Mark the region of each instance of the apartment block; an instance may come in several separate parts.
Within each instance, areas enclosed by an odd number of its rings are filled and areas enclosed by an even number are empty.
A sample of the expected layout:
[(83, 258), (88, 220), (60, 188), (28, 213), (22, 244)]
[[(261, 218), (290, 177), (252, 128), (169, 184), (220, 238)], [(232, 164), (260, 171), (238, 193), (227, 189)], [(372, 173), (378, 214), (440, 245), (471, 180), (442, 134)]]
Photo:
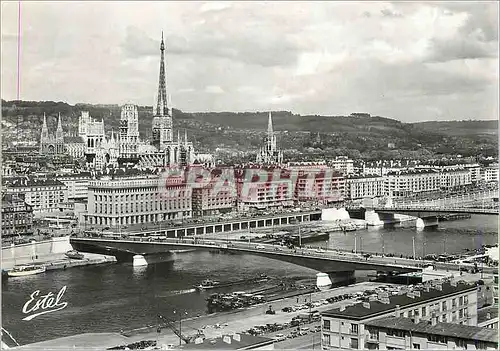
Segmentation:
[(445, 281), (431, 281), (404, 294), (389, 296), (387, 292), (381, 293), (371, 301), (352, 305), (330, 310), (322, 313), (322, 350), (337, 349), (364, 349), (367, 339), (365, 327), (367, 323), (378, 319), (391, 317), (396, 318), (408, 318), (416, 321), (430, 319), (433, 315), (439, 322), (475, 326), (477, 325), (477, 293), (476, 286), (463, 282)]
[(351, 175), (346, 178), (346, 198), (351, 200), (362, 199), (368, 197), (380, 197), (384, 195), (384, 184), (385, 182), (383, 177), (376, 175)]
[(394, 317), (378, 319), (366, 323), (365, 328), (365, 349), (384, 350), (459, 350), (498, 350), (498, 330), (492, 329), (488, 329), (475, 326), (438, 322), (436, 317), (428, 321), (419, 321), (408, 318)]
[(20, 177), (12, 178), (4, 182), (4, 190), (6, 194), (24, 194), (24, 201), (32, 207), (34, 215), (52, 212), (59, 211), (60, 204), (68, 202), (68, 190), (66, 185), (56, 179), (50, 178), (36, 178), (27, 176), (25, 177)]

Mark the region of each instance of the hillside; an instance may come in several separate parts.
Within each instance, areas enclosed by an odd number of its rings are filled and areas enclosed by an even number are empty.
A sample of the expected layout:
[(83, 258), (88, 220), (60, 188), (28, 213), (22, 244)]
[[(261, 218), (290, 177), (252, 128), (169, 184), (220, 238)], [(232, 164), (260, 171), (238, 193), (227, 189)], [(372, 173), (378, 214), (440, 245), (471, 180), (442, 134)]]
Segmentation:
[[(423, 158), (451, 154), (497, 156), (497, 123), (493, 121), (428, 122), (408, 124), (392, 119), (377, 116), (371, 117), (321, 116), (314, 115), (302, 116), (286, 111), (275, 111), (273, 115), (274, 128), (278, 135), (278, 140), (285, 153), (299, 159), (306, 159), (344, 155), (356, 158), (376, 159), (381, 158)], [(199, 152), (212, 152), (216, 149), (223, 150), (233, 154), (239, 152), (239, 158), (248, 156), (250, 160), (259, 147), (267, 129), (268, 112), (257, 112), (235, 113), (230, 112), (210, 113), (187, 113), (174, 109), (174, 130), (186, 131)], [(46, 114), (50, 132), (55, 131), (58, 113), (61, 113), (64, 131), (70, 134), (76, 132), (81, 111), (86, 110), (96, 119), (104, 119), (107, 132), (119, 130), (120, 105), (98, 105), (78, 104), (74, 106), (61, 102), (2, 101), (2, 120), (4, 144), (8, 144), (14, 140), (38, 140), (44, 113)], [(150, 138), (152, 117), (151, 107), (139, 106), (139, 127), (142, 139)], [(389, 142), (395, 144), (394, 150), (388, 147)]]
[(498, 135), (498, 121), (492, 120), (487, 120), (483, 121), (433, 121), (414, 123), (414, 125), (427, 131), (435, 131), (437, 130), (449, 136), (460, 136), (473, 134), (476, 135)]

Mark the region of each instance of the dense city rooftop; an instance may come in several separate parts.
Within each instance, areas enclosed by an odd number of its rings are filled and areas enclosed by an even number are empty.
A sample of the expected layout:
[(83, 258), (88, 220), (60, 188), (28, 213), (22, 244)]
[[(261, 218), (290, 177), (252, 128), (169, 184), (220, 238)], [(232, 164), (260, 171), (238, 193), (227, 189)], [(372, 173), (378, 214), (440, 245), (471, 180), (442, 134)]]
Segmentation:
[[(416, 288), (414, 291), (420, 291), (420, 296), (409, 297), (407, 294), (403, 295), (393, 295), (387, 297), (389, 303), (384, 303), (378, 300), (369, 302), (370, 308), (363, 307), (363, 303), (359, 303), (346, 307), (343, 311), (339, 308), (326, 311), (322, 314), (322, 316), (357, 319), (364, 319), (387, 313), (395, 310), (397, 306), (404, 308), (430, 300), (438, 299), (444, 296), (451, 295), (463, 292), (476, 290), (476, 286), (462, 282), (458, 282), (455, 287), (451, 282), (442, 282), (442, 284), (437, 283), (433, 286), (427, 283), (428, 291), (427, 291), (424, 285), (421, 289)], [(436, 289), (436, 285), (441, 285), (441, 290)]]
[(483, 328), (475, 326), (464, 325), (453, 323), (437, 323), (433, 324), (429, 321), (421, 321), (417, 323), (408, 318), (394, 317), (382, 318), (367, 322), (365, 326), (372, 326), (382, 328), (401, 330), (408, 331), (415, 333), (419, 333), (444, 336), (453, 337), (463, 339), (491, 342), (498, 342), (498, 329)]

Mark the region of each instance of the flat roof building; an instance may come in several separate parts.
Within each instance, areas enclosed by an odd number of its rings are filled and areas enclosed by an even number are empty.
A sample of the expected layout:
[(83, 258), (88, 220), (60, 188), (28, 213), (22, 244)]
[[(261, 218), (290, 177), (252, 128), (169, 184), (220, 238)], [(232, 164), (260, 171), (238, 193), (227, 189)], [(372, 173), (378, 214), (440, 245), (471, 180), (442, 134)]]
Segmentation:
[(233, 335), (226, 335), (213, 339), (204, 339), (191, 344), (184, 345), (181, 349), (188, 350), (203, 350), (207, 349), (214, 350), (245, 350), (249, 349), (262, 350), (274, 350), (274, 344), (275, 340), (270, 338), (245, 334), (235, 334)]
[(440, 323), (435, 320), (427, 321), (421, 321), (417, 322), (408, 318), (400, 318), (391, 317), (374, 320), (366, 323), (365, 328), (365, 349), (398, 350), (412, 349), (445, 350), (494, 350), (498, 349), (498, 330), (451, 323)]
[(376, 296), (372, 295), (369, 302), (359, 303), (330, 310), (322, 313), (322, 346), (324, 350), (333, 349), (363, 349), (366, 341), (365, 330), (365, 324), (377, 319), (391, 317), (400, 317), (413, 319), (417, 321), (430, 318), (434, 314), (439, 322), (460, 324), (473, 326), (477, 326), (477, 287), (464, 282), (444, 281), (432, 281), (421, 285), (405, 294), (389, 296), (388, 292), (381, 292)]

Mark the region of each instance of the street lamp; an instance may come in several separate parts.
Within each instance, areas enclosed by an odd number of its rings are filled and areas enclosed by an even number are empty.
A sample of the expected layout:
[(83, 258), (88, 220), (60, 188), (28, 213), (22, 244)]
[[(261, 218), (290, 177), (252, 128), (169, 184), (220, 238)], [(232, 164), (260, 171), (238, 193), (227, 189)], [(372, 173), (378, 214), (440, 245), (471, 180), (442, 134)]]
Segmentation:
[(358, 234), (354, 233), (354, 254), (358, 253), (357, 252), (357, 235)]
[(382, 253), (384, 257), (385, 255), (385, 240), (383, 232), (382, 234)]
[(412, 239), (412, 245), (413, 253), (413, 257), (414, 261), (416, 259), (415, 244), (415, 236), (413, 236)]

